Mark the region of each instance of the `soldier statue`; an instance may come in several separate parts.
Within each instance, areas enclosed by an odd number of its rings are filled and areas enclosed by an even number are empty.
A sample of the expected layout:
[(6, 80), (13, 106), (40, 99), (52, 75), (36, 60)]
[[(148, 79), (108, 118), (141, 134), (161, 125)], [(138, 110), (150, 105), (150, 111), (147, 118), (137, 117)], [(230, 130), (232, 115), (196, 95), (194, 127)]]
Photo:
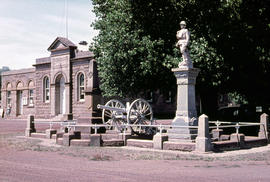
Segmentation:
[(191, 59), (189, 55), (188, 47), (190, 39), (190, 33), (186, 27), (186, 22), (181, 20), (180, 25), (181, 30), (177, 31), (176, 37), (178, 40), (177, 44), (176, 42), (176, 47), (179, 47), (180, 51), (182, 55), (183, 61), (179, 63), (178, 67), (184, 67), (193, 68), (193, 65)]

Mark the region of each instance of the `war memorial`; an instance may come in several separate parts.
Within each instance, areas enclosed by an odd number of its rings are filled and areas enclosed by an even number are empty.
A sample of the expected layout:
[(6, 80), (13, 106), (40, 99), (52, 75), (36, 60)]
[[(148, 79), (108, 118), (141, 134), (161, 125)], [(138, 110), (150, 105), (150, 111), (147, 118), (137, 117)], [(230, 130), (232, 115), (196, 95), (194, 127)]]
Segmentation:
[(205, 1), (196, 0), (166, 1), (123, 0), (45, 1), (30, 0), (26, 1), (16, 1), (2, 0), (0, 6), (0, 159), (0, 182), (72, 182), (76, 181), (83, 182), (95, 181), (140, 182), (148, 181), (163, 182), (177, 181), (183, 182), (269, 182), (270, 156), (270, 126), (269, 122), (270, 106), (270, 1), (235, 0)]
[[(201, 70), (194, 67), (189, 54), (188, 46), (190, 39), (190, 33), (186, 27), (186, 21), (181, 21), (179, 30), (176, 35), (177, 41), (177, 46), (181, 52), (183, 61), (179, 63), (178, 67), (171, 70), (176, 77), (177, 95), (175, 118), (165, 125), (161, 120), (155, 120), (151, 104), (143, 98), (139, 98), (126, 103), (113, 99), (105, 102), (100, 94), (97, 67), (93, 54), (88, 51), (84, 52), (77, 50), (77, 46), (67, 39), (59, 37), (52, 43), (48, 49), (51, 53), (49, 57), (37, 59), (34, 68), (7, 72), (3, 74), (2, 94), (4, 109), (9, 111), (6, 118), (27, 117), (27, 125), (24, 136), (34, 138), (44, 138), (55, 140), (56, 144), (67, 146), (94, 146), (98, 147), (113, 146), (127, 146), (165, 150), (194, 151), (201, 153), (257, 147), (267, 145), (269, 141), (269, 133), (268, 129), (269, 119), (267, 114), (262, 114), (259, 122), (255, 123), (239, 122), (235, 123), (224, 121), (212, 121), (205, 115), (198, 116), (196, 111), (195, 92), (196, 78)], [(244, 127), (260, 127), (257, 136), (246, 136), (238, 130)], [(35, 130), (37, 125), (46, 125), (48, 129), (40, 131)], [(223, 133), (223, 128), (233, 128), (233, 133)]]

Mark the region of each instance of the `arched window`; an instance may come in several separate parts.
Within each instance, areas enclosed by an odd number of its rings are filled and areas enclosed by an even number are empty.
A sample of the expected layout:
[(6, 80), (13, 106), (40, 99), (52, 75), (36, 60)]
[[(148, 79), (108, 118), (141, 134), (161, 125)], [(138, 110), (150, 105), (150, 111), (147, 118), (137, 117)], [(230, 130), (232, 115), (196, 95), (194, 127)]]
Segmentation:
[(46, 76), (44, 79), (43, 88), (44, 100), (45, 102), (49, 102), (50, 98), (50, 87), (49, 78)]
[(28, 92), (29, 98), (28, 96), (29, 100), (29, 106), (33, 106), (34, 104), (34, 83), (31, 79), (31, 82), (30, 80), (28, 86), (29, 90), (29, 94)]
[(22, 89), (23, 88), (23, 84), (20, 80), (17, 84), (17, 89)]
[(85, 83), (84, 74), (82, 73), (81, 72), (78, 76), (78, 100), (80, 101), (84, 101), (85, 97), (84, 91), (85, 87), (85, 85), (84, 87)]

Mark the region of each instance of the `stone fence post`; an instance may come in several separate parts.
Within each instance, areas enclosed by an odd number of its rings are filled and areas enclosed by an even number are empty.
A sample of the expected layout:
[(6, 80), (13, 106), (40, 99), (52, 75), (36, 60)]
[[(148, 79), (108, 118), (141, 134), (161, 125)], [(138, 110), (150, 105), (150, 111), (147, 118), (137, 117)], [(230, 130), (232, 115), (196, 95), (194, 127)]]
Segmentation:
[(267, 138), (265, 139), (269, 140), (269, 131), (268, 127), (269, 121), (269, 116), (265, 113), (263, 113), (260, 117), (260, 125), (261, 123), (260, 128), (260, 130), (258, 134), (259, 137), (262, 138)]
[(25, 130), (25, 136), (27, 137), (31, 137), (31, 133), (36, 132), (35, 126), (34, 123), (34, 115), (30, 115), (32, 114), (28, 115), (27, 120), (27, 126)]
[(198, 128), (198, 135), (196, 139), (196, 148), (195, 150), (199, 152), (207, 152), (212, 150), (211, 139), (210, 140), (209, 129), (208, 116), (204, 114), (199, 117)]

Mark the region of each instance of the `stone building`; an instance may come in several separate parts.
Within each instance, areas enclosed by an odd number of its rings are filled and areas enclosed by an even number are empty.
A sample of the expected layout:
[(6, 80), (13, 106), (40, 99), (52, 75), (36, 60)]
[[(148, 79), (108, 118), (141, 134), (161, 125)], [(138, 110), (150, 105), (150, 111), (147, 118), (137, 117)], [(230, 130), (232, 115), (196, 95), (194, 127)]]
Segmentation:
[(2, 97), (1, 106), (5, 111), (5, 118), (26, 118), (29, 113), (34, 114), (38, 118), (46, 118), (65, 119), (73, 117), (74, 118), (90, 118), (95, 112), (96, 104), (100, 102), (101, 97), (98, 87), (99, 83), (96, 64), (93, 53), (89, 51), (82, 51), (78, 50), (76, 45), (66, 38), (57, 37), (53, 43), (49, 46), (50, 57), (38, 58), (33, 66), (33, 68), (9, 71), (2, 73), (2, 86), (1, 91)]

